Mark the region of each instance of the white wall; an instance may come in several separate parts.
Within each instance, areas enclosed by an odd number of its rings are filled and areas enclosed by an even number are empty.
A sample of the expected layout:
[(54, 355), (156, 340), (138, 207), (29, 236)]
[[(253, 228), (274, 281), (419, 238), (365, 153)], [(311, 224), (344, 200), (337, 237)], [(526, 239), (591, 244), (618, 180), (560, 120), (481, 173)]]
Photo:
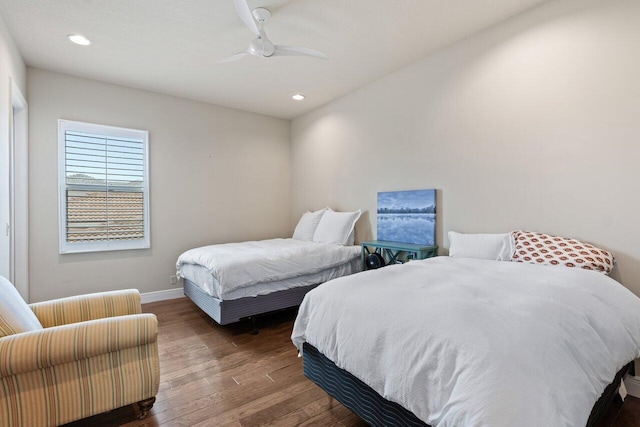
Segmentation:
[[(1, 16), (0, 17), (0, 274), (9, 277), (9, 273), (12, 268), (9, 263), (10, 239), (5, 233), (5, 225), (10, 222), (10, 207), (8, 203), (10, 191), (8, 176), (10, 161), (11, 79), (24, 95), (26, 91), (26, 69), (25, 64)], [(20, 283), (20, 290), (25, 298), (26, 283)]]
[(640, 3), (636, 0), (576, 0), (551, 2), (443, 50), (292, 122), (292, 221), (303, 211), (328, 205), (340, 209), (362, 209), (369, 212), (357, 226), (359, 240), (375, 237), (376, 192), (381, 191), (426, 188), (439, 189), (437, 243), (448, 248), (445, 231), (480, 232), (504, 232), (519, 228), (580, 238), (613, 251), (619, 263), (615, 276), (640, 296), (640, 54)]
[[(30, 272), (32, 301), (38, 301), (75, 294), (135, 287), (145, 292), (169, 289), (169, 276), (175, 273), (175, 262), (180, 253), (192, 247), (222, 242), (290, 236), (290, 150), (289, 121), (244, 112), (155, 93), (29, 68), (28, 73), (30, 120)], [(149, 130), (151, 246), (150, 250), (58, 255), (57, 181), (57, 122), (59, 118), (132, 128)]]

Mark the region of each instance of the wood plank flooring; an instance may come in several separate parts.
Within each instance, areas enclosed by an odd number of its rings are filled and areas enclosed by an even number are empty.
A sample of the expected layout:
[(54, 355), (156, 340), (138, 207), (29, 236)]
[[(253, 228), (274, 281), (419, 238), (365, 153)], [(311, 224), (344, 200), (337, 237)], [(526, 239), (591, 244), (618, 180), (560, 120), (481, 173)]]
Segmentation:
[(156, 314), (159, 322), (159, 347), (161, 382), (155, 405), (145, 420), (137, 421), (137, 404), (69, 424), (66, 427), (93, 426), (265, 426), (269, 425), (286, 426), (304, 425), (313, 426), (365, 426), (366, 424), (304, 377), (302, 373), (302, 363), (290, 339), (295, 310), (280, 312), (259, 319), (259, 335), (250, 335), (251, 325), (247, 322), (225, 326), (212, 323), (211, 319), (186, 298), (142, 305), (143, 311)]
[[(154, 407), (145, 420), (137, 421), (138, 407), (133, 405), (72, 423), (66, 427), (94, 426), (229, 426), (238, 427), (261, 426), (330, 426), (359, 427), (367, 425), (303, 376), (301, 362), (290, 340), (295, 311), (287, 311), (267, 316), (259, 320), (260, 333), (254, 336), (249, 333), (251, 328), (248, 322), (225, 326), (214, 324), (205, 314), (186, 298), (142, 305), (144, 311), (156, 314), (159, 321), (159, 343), (161, 378), (160, 390)], [(623, 405), (615, 403), (597, 427), (640, 427), (640, 399), (628, 397)]]

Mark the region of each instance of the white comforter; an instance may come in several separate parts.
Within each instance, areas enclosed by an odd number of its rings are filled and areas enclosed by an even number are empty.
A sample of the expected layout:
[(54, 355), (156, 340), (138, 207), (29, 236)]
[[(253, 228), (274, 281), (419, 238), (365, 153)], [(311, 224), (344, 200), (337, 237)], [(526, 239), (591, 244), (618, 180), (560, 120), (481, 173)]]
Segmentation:
[(291, 239), (271, 239), (267, 240), (213, 245), (188, 250), (179, 256), (176, 266), (178, 276), (182, 277), (181, 269), (184, 264), (194, 264), (203, 266), (213, 275), (220, 285), (220, 298), (224, 300), (227, 295), (237, 289), (254, 285), (260, 283), (272, 282), (311, 274), (349, 262), (360, 255), (360, 248), (356, 246), (344, 246), (309, 242)]
[(300, 350), (305, 341), (316, 347), (339, 367), (349, 371), (387, 399), (399, 403), (428, 424), (438, 426), (584, 426), (594, 404), (619, 369), (640, 355), (640, 300), (620, 284), (600, 273), (571, 268), (543, 266), (519, 263), (438, 257), (362, 273), (328, 282), (307, 294), (301, 306), (292, 335), (293, 342)]

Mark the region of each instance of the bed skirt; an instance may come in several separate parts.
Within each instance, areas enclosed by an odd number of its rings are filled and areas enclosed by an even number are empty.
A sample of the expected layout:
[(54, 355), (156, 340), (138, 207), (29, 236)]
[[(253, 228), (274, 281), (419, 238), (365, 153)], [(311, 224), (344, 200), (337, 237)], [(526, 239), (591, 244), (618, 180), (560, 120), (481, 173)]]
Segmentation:
[[(370, 387), (350, 373), (338, 367), (317, 349), (308, 343), (303, 343), (303, 369), (304, 375), (347, 408), (364, 420), (367, 424), (376, 427), (428, 426), (411, 412), (397, 403), (386, 400)], [(620, 370), (616, 375), (613, 381), (605, 390), (600, 398), (593, 407), (586, 426), (592, 427), (606, 411), (617, 394), (621, 379), (632, 369), (633, 361)]]

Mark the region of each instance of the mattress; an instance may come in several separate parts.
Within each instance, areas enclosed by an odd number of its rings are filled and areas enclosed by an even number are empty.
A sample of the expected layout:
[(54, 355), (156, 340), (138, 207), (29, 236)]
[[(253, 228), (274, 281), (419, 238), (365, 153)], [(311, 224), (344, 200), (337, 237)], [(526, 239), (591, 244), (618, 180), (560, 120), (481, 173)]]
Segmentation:
[(581, 269), (506, 262), (439, 257), (384, 268), (334, 280), (306, 293), (293, 329), (292, 340), (301, 352), (305, 342), (311, 344), (339, 367), (349, 372), (387, 400), (398, 403), (428, 425), (449, 426), (469, 425), (518, 426), (558, 425), (567, 426), (585, 425), (593, 406), (617, 372), (640, 354), (640, 299), (614, 280), (600, 273)]
[[(319, 272), (276, 281), (258, 283), (248, 287), (236, 289), (226, 294), (224, 300), (233, 300), (248, 297), (253, 297), (261, 295), (266, 295), (273, 292), (318, 284), (340, 277), (359, 272), (362, 268), (360, 258), (355, 258), (340, 265), (328, 268)], [(184, 264), (181, 270), (181, 277), (190, 281), (196, 285), (205, 293), (216, 298), (221, 299), (220, 295), (222, 290), (220, 284), (216, 278), (212, 275), (208, 269), (200, 265), (192, 264)]]
[[(277, 289), (286, 289), (297, 284), (300, 277), (303, 282), (311, 280), (316, 284), (328, 277), (336, 277), (336, 271), (350, 269), (349, 263), (359, 258), (361, 251), (359, 246), (346, 246), (320, 243), (291, 239), (276, 238), (258, 241), (218, 244), (195, 248), (181, 254), (176, 264), (177, 276), (205, 285), (203, 290), (223, 300), (237, 299), (247, 296), (256, 296), (256, 290), (250, 291), (248, 289), (257, 285), (260, 292), (272, 292)], [(207, 278), (202, 270), (191, 266), (201, 266), (213, 277)], [(186, 277), (185, 269), (194, 277)], [(271, 283), (274, 287), (262, 286)], [(321, 274), (328, 271), (328, 275)], [(312, 275), (316, 277), (304, 278)]]

